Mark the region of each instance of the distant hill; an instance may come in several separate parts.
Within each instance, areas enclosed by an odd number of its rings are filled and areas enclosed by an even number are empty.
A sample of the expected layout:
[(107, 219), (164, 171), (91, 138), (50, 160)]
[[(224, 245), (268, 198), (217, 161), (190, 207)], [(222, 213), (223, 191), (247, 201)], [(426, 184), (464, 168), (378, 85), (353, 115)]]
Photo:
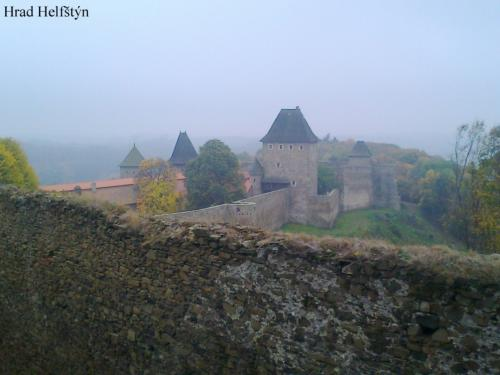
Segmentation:
[(330, 229), (323, 229), (305, 225), (293, 224), (287, 224), (282, 229), (283, 232), (295, 233), (303, 233), (318, 236), (351, 237), (355, 237), (365, 239), (381, 239), (397, 245), (433, 245), (442, 244), (457, 248), (463, 247), (455, 240), (450, 238), (444, 234), (429, 222), (415, 209), (405, 208), (404, 205), (401, 211), (397, 211), (389, 209), (365, 209), (348, 212), (340, 214), (334, 228)]

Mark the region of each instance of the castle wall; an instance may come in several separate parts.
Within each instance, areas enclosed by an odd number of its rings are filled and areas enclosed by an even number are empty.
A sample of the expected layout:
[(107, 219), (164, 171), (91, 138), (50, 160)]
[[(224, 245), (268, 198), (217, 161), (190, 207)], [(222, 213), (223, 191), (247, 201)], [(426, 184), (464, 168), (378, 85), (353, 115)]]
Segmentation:
[(257, 195), (237, 202), (210, 207), (202, 209), (168, 214), (157, 216), (161, 219), (199, 223), (226, 223), (234, 225), (238, 225), (255, 226), (271, 230), (278, 229), (287, 222), (289, 205), (289, 189), (282, 189), (273, 192)]
[(288, 188), (254, 196), (240, 201), (241, 202), (255, 203), (255, 212), (254, 223), (253, 225), (267, 229), (273, 230), (278, 229), (288, 222), (288, 218), (290, 197), (290, 189)]
[(342, 211), (348, 211), (358, 209), (371, 207), (373, 203), (373, 183), (372, 164), (370, 158), (357, 158), (353, 157), (344, 165), (342, 173), (343, 186), (342, 195)]
[(307, 224), (322, 228), (332, 228), (339, 213), (340, 209), (340, 193), (338, 189), (334, 189), (326, 195), (320, 195), (309, 197), (308, 207), (309, 211)]

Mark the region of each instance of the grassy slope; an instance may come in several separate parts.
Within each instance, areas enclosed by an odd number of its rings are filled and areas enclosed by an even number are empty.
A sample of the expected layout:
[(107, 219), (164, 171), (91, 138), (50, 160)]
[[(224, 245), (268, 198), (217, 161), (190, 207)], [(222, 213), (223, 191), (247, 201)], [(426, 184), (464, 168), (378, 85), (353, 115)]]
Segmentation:
[(341, 214), (338, 218), (334, 228), (330, 229), (322, 229), (306, 225), (292, 224), (285, 225), (282, 229), (283, 232), (294, 233), (304, 233), (319, 236), (352, 237), (356, 237), (366, 239), (382, 239), (395, 244), (401, 245), (413, 244), (426, 245), (445, 244), (454, 247), (461, 247), (457, 242), (447, 237), (426, 220), (417, 212), (413, 210), (403, 208), (400, 212), (390, 209), (366, 209), (353, 211)]

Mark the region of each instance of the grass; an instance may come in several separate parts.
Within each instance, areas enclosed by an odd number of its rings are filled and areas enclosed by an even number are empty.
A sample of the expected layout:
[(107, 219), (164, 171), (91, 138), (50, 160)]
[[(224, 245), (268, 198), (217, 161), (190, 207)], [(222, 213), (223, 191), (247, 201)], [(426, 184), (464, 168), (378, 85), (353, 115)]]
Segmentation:
[(442, 244), (457, 248), (462, 248), (463, 246), (455, 240), (447, 236), (429, 222), (417, 211), (409, 209), (403, 207), (400, 211), (389, 209), (365, 209), (342, 213), (337, 219), (334, 228), (330, 229), (324, 229), (306, 225), (294, 224), (287, 224), (281, 230), (287, 233), (302, 233), (316, 236), (353, 237), (365, 239), (377, 239), (384, 240), (397, 245), (426, 245), (428, 246)]

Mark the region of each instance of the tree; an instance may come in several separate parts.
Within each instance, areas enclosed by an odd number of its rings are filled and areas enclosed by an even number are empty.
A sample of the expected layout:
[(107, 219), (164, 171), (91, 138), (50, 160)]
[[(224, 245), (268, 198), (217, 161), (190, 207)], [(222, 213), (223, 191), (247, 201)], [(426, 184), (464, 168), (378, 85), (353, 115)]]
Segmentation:
[(0, 183), (17, 185), (16, 186), (32, 190), (37, 188), (38, 184), (38, 179), (34, 171), (30, 165), (24, 152), (18, 143), (12, 139), (8, 138), (0, 138)]
[(473, 244), (473, 217), (478, 206), (478, 202), (473, 194), (474, 186), (477, 182), (477, 174), (474, 172), (480, 159), (481, 149), (484, 145), (485, 135), (485, 127), (484, 122), (478, 121), (471, 124), (464, 124), (458, 128), (455, 143), (454, 150), (451, 159), (453, 165), (454, 181), (454, 187), (450, 209), (448, 214), (447, 223), (452, 233), (465, 242), (469, 249)]
[(243, 184), (243, 178), (239, 172), (239, 164), (236, 155), (231, 151), (229, 147), (219, 140), (214, 139), (207, 142), (200, 149), (199, 156), (187, 165), (185, 173), (187, 181), (187, 186), (189, 207), (193, 209), (197, 209), (214, 205), (231, 202), (240, 199), (244, 198)]
[(182, 208), (183, 203), (183, 199), (180, 193), (176, 191), (176, 172), (166, 161), (159, 159), (147, 159), (142, 162), (138, 173), (136, 177), (138, 188), (138, 194), (137, 207), (140, 214), (157, 214), (174, 212)]
[(477, 247), (486, 252), (500, 252), (500, 125), (491, 129), (481, 150), (479, 165), (475, 174), (476, 178), (472, 193), (477, 204), (473, 216), (473, 233)]
[(329, 164), (324, 163), (320, 163), (318, 167), (318, 194), (323, 195), (328, 193), (335, 188), (339, 186), (338, 185), (334, 168)]
[(442, 224), (444, 218), (448, 211), (450, 194), (452, 190), (452, 178), (451, 173), (429, 169), (423, 178), (418, 181), (420, 196), (419, 205), (424, 215), (433, 222), (437, 224)]

